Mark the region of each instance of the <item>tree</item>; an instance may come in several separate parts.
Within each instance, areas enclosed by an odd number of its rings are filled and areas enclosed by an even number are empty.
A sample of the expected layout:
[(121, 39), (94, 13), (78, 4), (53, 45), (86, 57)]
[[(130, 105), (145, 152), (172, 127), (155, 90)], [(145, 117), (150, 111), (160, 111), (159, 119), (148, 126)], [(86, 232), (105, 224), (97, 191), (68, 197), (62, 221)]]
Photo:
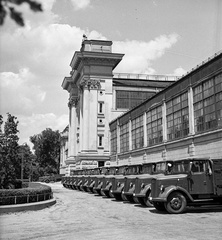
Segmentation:
[(8, 113), (7, 116), (8, 114), (7, 120), (4, 125), (4, 131), (2, 131), (3, 119), (3, 118), (0, 114), (0, 188), (9, 188), (15, 182), (16, 178), (16, 169), (18, 166), (18, 150), (19, 146), (18, 143), (19, 137), (17, 136), (18, 132), (19, 132), (17, 128), (18, 124), (17, 118)]
[(41, 133), (30, 137), (30, 141), (32, 142), (34, 146), (33, 148), (35, 152), (36, 160), (38, 164), (39, 168), (39, 172), (40, 176), (46, 175), (57, 174), (59, 173), (60, 151), (60, 135), (58, 130), (56, 131), (51, 130), (53, 129), (48, 128), (47, 129), (41, 132)]
[(3, 25), (4, 23), (5, 18), (8, 14), (11, 18), (11, 19), (15, 21), (18, 25), (23, 26), (24, 26), (24, 20), (21, 12), (18, 11), (14, 8), (24, 3), (27, 3), (32, 11), (37, 12), (38, 12), (42, 11), (42, 7), (41, 4), (35, 1), (29, 0), (0, 0), (0, 25)]

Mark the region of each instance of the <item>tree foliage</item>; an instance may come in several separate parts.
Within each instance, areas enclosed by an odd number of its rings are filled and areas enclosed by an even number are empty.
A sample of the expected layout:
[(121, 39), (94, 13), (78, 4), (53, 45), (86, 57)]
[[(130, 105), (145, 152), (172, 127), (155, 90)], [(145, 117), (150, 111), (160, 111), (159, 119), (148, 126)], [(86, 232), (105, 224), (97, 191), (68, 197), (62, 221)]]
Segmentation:
[(49, 175), (54, 174), (58, 174), (59, 172), (60, 152), (60, 135), (58, 130), (56, 131), (51, 130), (53, 129), (48, 128), (47, 129), (41, 132), (41, 133), (30, 137), (30, 141), (32, 142), (34, 146), (33, 148), (35, 152), (36, 160), (38, 164), (39, 168), (38, 168), (40, 175), (41, 176), (49, 174)]
[(4, 129), (2, 132), (3, 118), (0, 114), (0, 188), (8, 188), (15, 180), (17, 176), (16, 175), (16, 170), (18, 166), (18, 150), (19, 146), (18, 143), (19, 137), (17, 136), (18, 132), (19, 132), (17, 128), (18, 124), (17, 118), (8, 113), (7, 121), (6, 121), (4, 125)]
[(22, 4), (25, 3), (27, 3), (32, 11), (37, 12), (38, 12), (42, 11), (42, 7), (41, 4), (35, 1), (29, 0), (0, 0), (0, 25), (3, 25), (4, 23), (5, 18), (8, 14), (11, 18), (11, 19), (15, 21), (18, 25), (23, 26), (24, 26), (24, 20), (21, 12), (20, 12), (15, 8)]

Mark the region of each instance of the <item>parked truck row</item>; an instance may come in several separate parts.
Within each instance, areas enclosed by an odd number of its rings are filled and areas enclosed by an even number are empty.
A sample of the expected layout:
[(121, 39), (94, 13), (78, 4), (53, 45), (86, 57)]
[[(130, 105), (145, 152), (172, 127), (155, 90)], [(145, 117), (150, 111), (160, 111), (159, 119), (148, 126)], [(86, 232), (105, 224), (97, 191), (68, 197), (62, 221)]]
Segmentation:
[(134, 165), (115, 166), (80, 170), (74, 170), (73, 176), (66, 176), (62, 178), (62, 183), (64, 187), (68, 188), (97, 194), (118, 200), (127, 201), (141, 204), (148, 207), (154, 207), (159, 211), (166, 211), (169, 213), (176, 214), (184, 212), (187, 206), (222, 205), (222, 159), (205, 159), (190, 158), (186, 159), (157, 162)]

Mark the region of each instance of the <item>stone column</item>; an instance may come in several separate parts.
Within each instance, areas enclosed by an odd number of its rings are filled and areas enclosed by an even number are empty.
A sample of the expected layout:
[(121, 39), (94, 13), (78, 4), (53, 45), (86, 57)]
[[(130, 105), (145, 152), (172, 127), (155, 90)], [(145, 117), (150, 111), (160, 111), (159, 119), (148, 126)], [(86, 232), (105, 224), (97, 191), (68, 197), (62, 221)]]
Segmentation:
[(82, 149), (80, 149), (84, 152), (85, 151), (89, 152), (90, 151), (97, 151), (97, 116), (98, 100), (97, 98), (98, 90), (100, 87), (100, 82), (99, 80), (87, 79), (83, 79), (80, 84), (80, 85), (82, 89), (82, 99), (83, 103), (82, 114), (82, 124), (81, 128), (82, 138), (82, 144), (81, 142)]
[(78, 102), (78, 98), (75, 96), (71, 96), (69, 100), (68, 107), (69, 105), (69, 130), (68, 145), (69, 143), (68, 152), (68, 161), (74, 161), (77, 154), (77, 121), (76, 106)]

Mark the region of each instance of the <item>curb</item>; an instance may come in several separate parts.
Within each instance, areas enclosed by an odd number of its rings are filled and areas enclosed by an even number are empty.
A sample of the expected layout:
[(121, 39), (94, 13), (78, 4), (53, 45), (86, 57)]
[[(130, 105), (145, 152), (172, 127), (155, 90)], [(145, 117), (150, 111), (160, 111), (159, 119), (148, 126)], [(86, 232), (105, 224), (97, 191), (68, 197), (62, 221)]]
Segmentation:
[(49, 200), (38, 202), (22, 204), (12, 205), (8, 205), (0, 206), (0, 214), (9, 213), (24, 211), (34, 211), (43, 209), (47, 207), (49, 207), (55, 204), (56, 202), (56, 200), (55, 199), (51, 199)]

